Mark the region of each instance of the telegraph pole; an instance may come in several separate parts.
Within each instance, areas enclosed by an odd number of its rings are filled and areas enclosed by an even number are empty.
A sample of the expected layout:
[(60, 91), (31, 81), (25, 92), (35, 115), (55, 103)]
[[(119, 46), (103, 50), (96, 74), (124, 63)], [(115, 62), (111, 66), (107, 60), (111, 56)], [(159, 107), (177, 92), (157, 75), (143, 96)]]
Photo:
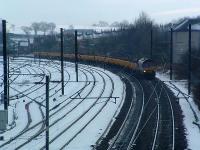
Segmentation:
[(151, 33), (150, 34), (151, 38), (150, 45), (150, 57), (152, 60), (152, 56), (153, 46), (153, 29), (151, 27)]
[(4, 76), (4, 109), (7, 110), (8, 108), (8, 102), (7, 97), (8, 99), (8, 92), (7, 94), (8, 90), (7, 85), (8, 85), (8, 81), (7, 79), (8, 75), (7, 68), (8, 70), (7, 65), (7, 48), (6, 33), (6, 20), (2, 20), (2, 28), (3, 44), (3, 60)]
[(189, 49), (188, 60), (188, 94), (192, 93), (191, 92), (191, 24), (189, 24), (189, 37), (188, 44), (189, 48), (188, 46)]
[(75, 66), (76, 78), (76, 82), (78, 82), (78, 48), (77, 35), (77, 30), (75, 30)]
[(10, 86), (9, 79), (9, 61), (10, 63), (9, 56), (9, 52), (8, 50), (7, 64), (7, 72), (8, 70), (7, 79), (7, 104), (9, 107), (10, 103), (9, 97), (10, 93), (9, 95), (10, 91), (9, 86)]
[(49, 76), (46, 76), (46, 150), (49, 150)]
[(18, 41), (17, 47), (18, 45), (17, 52), (17, 57), (19, 57), (19, 53), (20, 45), (20, 41)]
[(39, 67), (40, 65), (40, 53), (39, 55)]
[(9, 71), (10, 65), (9, 67), (10, 60), (9, 56), (10, 58), (9, 54), (10, 56), (10, 52), (8, 48), (7, 50), (7, 104), (9, 107), (10, 103), (9, 97), (10, 93), (9, 95), (10, 91), (9, 86), (10, 86), (9, 79)]
[(172, 71), (173, 67), (172, 69), (173, 59), (173, 30), (171, 27), (170, 38), (170, 80), (172, 80), (173, 72), (172, 73), (173, 69)]
[(63, 66), (64, 68), (63, 61), (63, 57), (64, 53), (63, 46), (63, 28), (60, 29), (61, 45), (61, 77), (62, 91), (62, 95), (64, 95), (64, 69)]

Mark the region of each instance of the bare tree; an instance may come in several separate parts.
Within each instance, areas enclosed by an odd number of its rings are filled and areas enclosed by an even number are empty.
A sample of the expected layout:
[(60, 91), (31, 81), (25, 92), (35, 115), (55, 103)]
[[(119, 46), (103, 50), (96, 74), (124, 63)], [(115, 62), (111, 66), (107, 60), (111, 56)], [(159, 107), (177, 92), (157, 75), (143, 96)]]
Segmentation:
[(40, 22), (39, 25), (40, 23), (40, 31), (42, 31), (45, 36), (46, 34), (46, 33), (49, 29), (48, 23), (44, 22)]
[(30, 36), (32, 29), (31, 27), (26, 26), (22, 26), (21, 28), (24, 33), (28, 36)]
[(121, 28), (127, 28), (129, 26), (129, 22), (126, 20), (124, 20), (120, 22), (119, 25)]
[(40, 29), (40, 23), (35, 22), (31, 24), (31, 26), (33, 30), (35, 35), (37, 35), (37, 33)]
[(68, 29), (69, 28), (71, 30), (75, 29), (74, 28), (74, 26), (73, 25), (69, 25)]
[(97, 23), (92, 24), (92, 26), (97, 27), (108, 27), (109, 25), (109, 23), (105, 21), (100, 21)]
[(50, 23), (48, 23), (48, 28), (49, 30), (51, 35), (53, 35), (56, 27), (56, 24), (52, 22)]
[(109, 26), (114, 27), (120, 27), (120, 23), (116, 21), (114, 22)]
[(95, 27), (97, 26), (99, 26), (95, 23), (91, 25)]
[[(15, 26), (16, 25), (12, 24), (7, 28), (7, 32), (6, 30), (7, 33), (14, 32), (15, 30)], [(2, 29), (1, 28), (1, 24), (0, 27), (0, 33)]]
[(109, 24), (105, 21), (99, 21), (98, 26), (103, 27), (109, 26)]
[(141, 25), (152, 24), (153, 22), (149, 16), (144, 12), (141, 12), (138, 19), (136, 19), (135, 24), (136, 26), (140, 25), (139, 26)]

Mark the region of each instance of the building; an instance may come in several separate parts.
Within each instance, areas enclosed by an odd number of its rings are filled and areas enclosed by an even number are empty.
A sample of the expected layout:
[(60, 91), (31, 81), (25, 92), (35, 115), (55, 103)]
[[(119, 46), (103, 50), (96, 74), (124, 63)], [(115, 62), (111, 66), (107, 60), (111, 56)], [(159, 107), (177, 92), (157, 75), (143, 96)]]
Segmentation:
[[(78, 33), (81, 34), (85, 35), (89, 34), (93, 34), (94, 30), (92, 29), (76, 29)], [(67, 34), (74, 34), (75, 30), (75, 29), (66, 29), (65, 32)]]
[(174, 52), (173, 53), (173, 57), (174, 63), (180, 63), (182, 55), (188, 52), (189, 46), (189, 24), (191, 24), (192, 34), (191, 33), (192, 40), (191, 38), (192, 46), (192, 51), (199, 50), (200, 50), (200, 18), (198, 19), (186, 19), (182, 21), (173, 27), (173, 48)]
[(29, 37), (25, 35), (21, 34), (14, 34), (10, 33), (9, 36), (9, 38), (8, 47), (11, 53), (16, 54), (27, 54), (31, 52), (30, 47), (33, 44), (34, 40), (34, 36), (30, 35)]

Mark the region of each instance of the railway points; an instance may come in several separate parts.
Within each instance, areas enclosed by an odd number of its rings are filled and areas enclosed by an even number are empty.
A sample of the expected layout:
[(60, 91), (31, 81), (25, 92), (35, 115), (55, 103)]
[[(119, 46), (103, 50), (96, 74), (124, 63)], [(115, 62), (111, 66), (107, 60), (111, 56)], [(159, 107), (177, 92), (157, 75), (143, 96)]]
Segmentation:
[[(104, 126), (104, 130), (101, 129), (96, 139), (89, 147), (93, 144), (92, 149), (120, 149), (144, 149), (148, 147), (150, 149), (168, 149), (173, 150), (180, 145), (176, 143), (176, 134), (175, 129), (177, 125), (175, 122), (173, 101), (168, 93), (169, 91), (163, 83), (157, 79), (153, 80), (140, 79), (137, 74), (122, 68), (113, 69), (109, 67), (111, 72), (106, 71), (106, 66), (102, 69), (86, 65), (80, 65), (79, 70), (79, 80), (78, 84), (71, 68), (75, 65), (65, 62), (65, 79), (64, 83), (66, 88), (65, 95), (61, 96), (60, 80), (57, 74), (60, 73), (59, 63), (55, 61), (51, 62), (45, 59), (40, 61), (40, 65), (36, 64), (30, 64), (31, 58), (26, 58), (12, 60), (11, 65), (14, 70), (19, 70), (17, 74), (14, 73), (10, 74), (10, 89), (12, 94), (10, 98), (13, 104), (17, 101), (17, 106), (23, 107), (27, 118), (24, 125), (17, 132), (0, 144), (0, 148), (5, 149), (27, 149), (36, 145), (35, 149), (45, 149), (45, 113), (44, 73), (50, 76), (50, 120), (49, 129), (50, 133), (49, 146), (50, 149), (71, 149), (81, 147), (87, 142), (87, 140), (77, 146), (78, 139), (83, 139), (84, 135), (98, 122), (98, 118), (105, 115), (103, 112), (111, 108), (113, 109), (109, 119), (106, 121), (110, 123)], [(4, 132), (5, 136), (10, 135), (19, 124), (15, 119), (15, 126)], [(20, 117), (16, 109), (14, 109), (16, 117)], [(22, 67), (17, 68), (18, 60)], [(162, 147), (167, 144), (169, 147)], [(24, 61), (27, 65), (22, 65)], [(121, 90), (121, 96), (118, 95)], [(116, 82), (116, 79), (121, 82)], [(114, 104), (112, 99), (115, 99)], [(35, 116), (40, 116), (39, 119)], [(120, 88), (118, 89), (118, 84)], [(144, 140), (146, 141), (144, 145)]]
[[(60, 131), (66, 135), (76, 128), (77, 125), (81, 123), (80, 130), (76, 133), (74, 133), (74, 137), (69, 138), (68, 142), (64, 142), (61, 148), (68, 146), (71, 147), (71, 141), (72, 143), (89, 127), (99, 116), (103, 117), (103, 113), (111, 108), (112, 112), (109, 116), (113, 115), (117, 107), (123, 99), (121, 97), (112, 95), (119, 95), (113, 88), (123, 83), (118, 82), (115, 86), (112, 77), (120, 81), (119, 77), (115, 77), (113, 73), (103, 71), (94, 67), (89, 68), (83, 64), (79, 69), (80, 72), (79, 79), (87, 82), (79, 82), (79, 84), (72, 82), (75, 78), (72, 69), (68, 68), (65, 72), (65, 77), (68, 81), (65, 82), (65, 87), (72, 87), (67, 89), (65, 95), (61, 96), (60, 90), (59, 86), (60, 82), (56, 82), (50, 83), (50, 136), (50, 140), (55, 142), (60, 141), (61, 135), (55, 136), (55, 133), (59, 131), (58, 128), (59, 124), (64, 124), (71, 123), (62, 129), (67, 128), (65, 132)], [(5, 140), (0, 142), (1, 149), (22, 149), (26, 149), (33, 145), (39, 145), (36, 149), (44, 147), (44, 134), (45, 128), (44, 123), (45, 119), (44, 108), (42, 106), (45, 101), (44, 84), (32, 84), (35, 82), (44, 82), (44, 78), (41, 74), (49, 74), (52, 81), (58, 81), (59, 65), (57, 64), (49, 64), (47, 67), (45, 62), (40, 62), (40, 66), (37, 64), (25, 65), (19, 69), (22, 75), (14, 74), (10, 77), (11, 81), (17, 76), (16, 80), (10, 86), (12, 101), (13, 104), (17, 102), (16, 108), (22, 107), (21, 114), (24, 110), (28, 113), (23, 115), (28, 121), (14, 120), (16, 123), (16, 127), (20, 126), (18, 121), (25, 122), (21, 129), (16, 130), (14, 128), (4, 133)], [(119, 101), (115, 103), (109, 103), (111, 98), (119, 98)], [(71, 99), (70, 97), (76, 97), (79, 95), (86, 98), (80, 99)], [(86, 97), (95, 97), (97, 93), (101, 94), (95, 98), (88, 101)], [(18, 118), (22, 117), (14, 107), (14, 110)], [(76, 120), (70, 123), (70, 118)], [(54, 144), (49, 144), (51, 149)], [(99, 103), (100, 99), (105, 100)], [(57, 101), (53, 101), (56, 96)], [(15, 63), (17, 67), (17, 58)], [(70, 63), (64, 66), (70, 66)], [(86, 121), (82, 123), (81, 119)], [(119, 88), (118, 92), (123, 88)], [(98, 89), (102, 89), (100, 93)], [(109, 120), (109, 117), (104, 119)], [(15, 133), (11, 135), (12, 132), (16, 132)], [(23, 60), (18, 59), (22, 62)], [(38, 101), (38, 103), (34, 102)], [(70, 131), (66, 131), (70, 129)]]

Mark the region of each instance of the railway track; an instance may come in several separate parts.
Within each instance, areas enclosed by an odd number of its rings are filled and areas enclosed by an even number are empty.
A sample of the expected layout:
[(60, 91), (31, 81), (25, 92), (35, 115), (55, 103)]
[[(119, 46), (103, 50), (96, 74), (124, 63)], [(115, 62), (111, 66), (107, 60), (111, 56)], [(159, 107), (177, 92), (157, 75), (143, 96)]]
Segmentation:
[[(73, 136), (76, 137), (79, 133), (82, 132), (82, 131), (89, 123), (88, 123), (78, 133)], [(71, 139), (70, 142), (69, 141), (67, 142), (69, 144), (74, 138)], [(55, 121), (57, 124), (58, 120)], [(95, 118), (95, 116), (97, 116), (96, 114), (93, 118)], [(63, 146), (65, 147), (66, 145)], [(91, 120), (89, 122), (91, 122)], [(55, 139), (57, 139), (56, 137)], [(100, 110), (99, 113), (100, 113)], [(52, 128), (52, 127), (49, 127)], [(66, 115), (65, 116), (66, 117)], [(94, 120), (92, 119), (92, 120)], [(74, 126), (74, 125), (73, 125)], [(69, 127), (69, 126), (68, 126)], [(52, 130), (52, 129), (51, 129)]]
[[(0, 146), (1, 147), (2, 147), (10, 143), (16, 139), (21, 137), (19, 136), (21, 136), (26, 132), (30, 130), (28, 129), (33, 129), (33, 127), (29, 128), (28, 128), (30, 124), (31, 123), (27, 123), (26, 127), (20, 132), (18, 132), (20, 133), (15, 136), (11, 138), (13, 139), (11, 139)], [(41, 108), (41, 106), (39, 106), (40, 111), (42, 116), (43, 119), (44, 117), (44, 116), (43, 112)], [(53, 93), (51, 96), (54, 95)], [(43, 96), (45, 94), (44, 92)], [(27, 95), (26, 94), (26, 96), (27, 96)], [(43, 101), (44, 101), (44, 100), (43, 99)], [(31, 103), (32, 103), (32, 102), (31, 101)], [(29, 103), (28, 102), (28, 104), (29, 104)], [(43, 123), (43, 122), (42, 121), (42, 123)]]
[[(57, 135), (53, 137), (50, 141), (50, 147), (51, 145), (52, 144), (54, 143), (52, 142), (57, 142), (55, 141), (59, 139), (57, 138), (59, 138), (70, 129), (85, 116), (88, 112), (89, 111), (92, 109), (99, 99), (99, 98), (93, 102), (84, 112), (79, 114), (75, 120), (74, 120), (68, 125), (59, 133), (55, 134)], [(93, 86), (90, 91), (81, 101), (82, 102), (86, 101), (88, 96), (92, 93), (92, 91), (94, 88), (95, 84), (93, 84)], [(105, 82), (104, 78), (101, 76), (103, 80), (103, 85), (104, 87), (103, 87), (99, 96), (101, 96), (103, 93), (105, 89)], [(45, 149), (45, 146), (41, 148), (41, 149)], [(94, 79), (95, 81), (95, 77), (92, 73)]]
[[(118, 150), (149, 149), (153, 150), (160, 149), (164, 149), (175, 150), (175, 122), (172, 101), (168, 93), (168, 89), (159, 80), (151, 81), (138, 80), (136, 77), (122, 70), (119, 75), (128, 83), (132, 94), (130, 98), (132, 99), (125, 118), (119, 130), (116, 134), (114, 138), (110, 141), (109, 150)], [(110, 100), (109, 97), (113, 96), (114, 86), (114, 82), (110, 76), (101, 70), (91, 67), (81, 66), (79, 70), (85, 77), (85, 83), (69, 97), (65, 98), (50, 109), (50, 129), (53, 133), (50, 139), (50, 147), (54, 149), (53, 145), (57, 146), (60, 142), (59, 149), (67, 149), (73, 141), (93, 122), (104, 109)], [(31, 116), (30, 112), (26, 112), (29, 117), (29, 121), (24, 129), (11, 139), (1, 145), (0, 148), (5, 149), (11, 149), (13, 146), (16, 150), (21, 149), (27, 149), (31, 145), (36, 149), (45, 150), (44, 137), (44, 133), (46, 130), (44, 123), (45, 119), (44, 110), (37, 102), (42, 117), (41, 121), (31, 125)], [(46, 101), (44, 100), (45, 92), (41, 93), (35, 97), (33, 97), (34, 93), (42, 89), (43, 85), (34, 85), (22, 91), (12, 87), (10, 88), (18, 93), (11, 98), (17, 97), (20, 98), (26, 97), (31, 99), (29, 100), (37, 99), (38, 102), (42, 104)], [(70, 120), (71, 113), (76, 111), (80, 108), (81, 104), (86, 103), (87, 97), (91, 96), (96, 87), (95, 82), (91, 85), (88, 78), (92, 78), (92, 80), (97, 81), (96, 76), (98, 76), (102, 83), (101, 91), (95, 100), (90, 103), (89, 107), (82, 112), (79, 112), (74, 119)], [(28, 64), (24, 65), (24, 66), (29, 74), (37, 74), (39, 69), (41, 74), (48, 74), (52, 76), (48, 68), (53, 68), (55, 72), (60, 72), (60, 68), (56, 63), (53, 65), (48, 62), (40, 62), (40, 66), (30, 66), (32, 69), (28, 69)], [(60, 82), (56, 82), (50, 89), (50, 98), (56, 95), (62, 88), (59, 88)], [(103, 102), (100, 101), (101, 97), (109, 90), (108, 98)], [(58, 124), (66, 124), (65, 127), (60, 130), (56, 129)], [(89, 112), (93, 112), (89, 119), (85, 119), (88, 113)], [(107, 83), (110, 82), (111, 87), (109, 87), (106, 91)], [(83, 98), (79, 101), (75, 100), (81, 95)], [(70, 73), (66, 72), (65, 71), (70, 81)], [(33, 102), (27, 102), (28, 108)], [(65, 136), (70, 132), (74, 133), (70, 136)], [(70, 119), (66, 123), (66, 116)], [(44, 80), (41, 76), (40, 83)], [(81, 127), (76, 125), (81, 122)], [(73, 106), (69, 109), (65, 109), (69, 106)], [(15, 82), (14, 78), (11, 82)], [(65, 86), (69, 83), (65, 82)]]
[[(74, 136), (69, 139), (60, 149), (64, 149), (78, 136), (91, 122), (99, 115), (110, 100), (110, 98), (107, 98), (106, 102), (105, 102), (93, 116), (79, 131), (74, 134)], [(102, 73), (104, 73), (109, 79), (112, 85), (110, 93), (108, 97), (111, 97), (113, 93), (114, 89), (114, 82), (111, 77), (107, 74), (106, 73), (99, 70), (97, 71), (100, 71)], [(98, 100), (100, 99), (100, 95), (97, 99)], [(92, 70), (95, 71), (95, 69)], [(101, 75), (99, 73), (97, 74)]]
[[(164, 149), (175, 150), (175, 123), (172, 103), (166, 87), (162, 82), (158, 80), (152, 81), (138, 80), (134, 77), (126, 74), (128, 73), (124, 73), (120, 75), (130, 82), (134, 82), (132, 86), (133, 92), (135, 89), (136, 96), (131, 97), (133, 100), (128, 112), (119, 130), (111, 141), (111, 143), (108, 148), (110, 150), (118, 150), (149, 149), (153, 150), (156, 149)], [(138, 106), (137, 102), (141, 100), (143, 94), (143, 103)], [(140, 111), (140, 115), (136, 116), (133, 112), (135, 111), (136, 114)], [(137, 89), (141, 89), (138, 93)]]
[[(26, 136), (24, 135), (25, 133), (28, 134), (27, 132), (30, 131), (38, 126), (39, 124), (44, 123), (44, 120), (42, 120), (42, 121), (33, 126), (29, 128), (23, 132), (19, 134), (19, 135), (14, 138), (8, 143), (8, 142), (3, 144), (2, 146), (1, 144), (1, 147), (6, 145), (5, 144), (9, 144), (10, 146), (10, 142), (15, 141), (13, 139), (15, 139), (19, 138), (17, 139), (21, 138), (18, 136)], [(22, 147), (27, 144), (35, 138), (37, 138), (41, 132), (42, 133), (44, 130), (45, 129), (40, 129), (39, 132), (37, 132), (34, 136), (30, 137), (27, 141), (20, 145), (21, 146), (16, 147), (16, 149), (18, 149)], [(65, 107), (61, 107), (60, 110), (58, 110), (49, 116), (51, 117), (57, 113)], [(66, 106), (71, 103), (69, 102), (68, 101), (67, 105), (64, 106)], [(69, 99), (69, 98), (63, 101), (64, 102)], [(72, 96), (76, 94), (78, 93), (74, 93)], [(82, 88), (83, 89), (86, 87)], [(62, 104), (61, 102), (60, 105)]]
[(155, 93), (157, 104), (155, 111), (153, 110), (148, 112), (150, 113), (154, 111), (154, 115), (150, 116), (149, 114), (149, 118), (141, 128), (140, 132), (137, 137), (134, 141), (134, 145), (131, 149), (147, 149), (145, 148), (152, 149), (163, 149), (174, 150), (175, 148), (175, 133), (174, 118), (173, 109), (170, 97), (169, 96), (168, 91), (163, 83), (158, 80), (154, 81), (148, 81), (150, 85), (153, 84), (153, 89), (155, 89)]
[[(126, 149), (128, 145), (131, 141), (131, 138), (135, 136), (139, 126), (143, 112), (144, 106), (144, 95), (142, 86), (140, 84), (136, 78), (134, 78), (137, 85), (134, 84), (134, 82), (132, 82), (126, 74), (120, 74), (120, 76), (129, 82), (131, 85), (132, 93), (135, 95), (131, 95), (132, 97), (131, 96), (132, 101), (127, 114), (119, 130), (116, 135), (112, 141), (112, 142), (108, 148), (109, 150), (116, 149), (125, 149), (126, 146)], [(138, 97), (142, 99), (136, 101), (137, 96)], [(139, 88), (142, 92), (141, 94), (139, 91), (138, 92)], [(127, 128), (127, 126), (131, 127), (132, 128)], [(121, 136), (124, 135), (126, 136)], [(136, 120), (138, 121), (135, 121)]]
[[(164, 95), (162, 96), (165, 97), (165, 100), (161, 99), (160, 100), (160, 115), (159, 128), (155, 131), (157, 131), (157, 135), (159, 131), (159, 138), (155, 141), (153, 146), (151, 146), (155, 149), (165, 149), (174, 150), (175, 148), (175, 121), (174, 112), (172, 104), (172, 100), (169, 95), (168, 89), (166, 87), (161, 81), (158, 80), (156, 81), (158, 85), (161, 85), (161, 91), (160, 93)], [(167, 107), (168, 109), (165, 108)]]
[[(30, 84), (30, 85), (33, 84), (32, 86), (28, 87), (22, 91), (17, 90), (19, 89), (14, 88), (12, 84), (10, 84), (10, 88), (18, 93), (16, 94), (15, 94), (11, 96), (10, 97), (11, 100), (13, 100), (21, 98), (26, 97), (30, 94), (36, 91), (41, 89), (44, 85), (43, 83), (43, 85), (39, 85), (31, 83)], [(37, 80), (35, 81), (41, 82), (45, 79), (45, 76), (40, 76), (39, 75), (40, 79), (39, 81)], [(35, 72), (33, 73), (32, 73), (26, 68), (28, 70), (28, 74), (38, 74), (38, 72), (37, 72), (33, 69), (31, 69)], [(45, 74), (43, 70), (40, 69), (43, 75), (44, 74)], [(23, 85), (23, 84), (22, 82), (21, 85)], [(18, 74), (17, 76), (19, 76)], [(27, 81), (29, 81), (28, 79)], [(15, 84), (14, 82), (13, 84)], [(19, 83), (17, 83), (19, 84), (21, 84)], [(26, 84), (25, 82), (24, 85), (25, 84)]]
[[(18, 75), (17, 75), (13, 78), (15, 79), (10, 79), (14, 76), (13, 75), (9, 75), (9, 84), (11, 84), (20, 76)], [(13, 72), (17, 70), (19, 72), (21, 71), (19, 70), (25, 66), (23, 65), (21, 66), (14, 69), (13, 68)], [(3, 92), (3, 91), (4, 90), (0, 91), (0, 94), (4, 93)], [(2, 82), (3, 84), (3, 80), (2, 78)], [(2, 76), (3, 78), (3, 75)]]
[[(72, 99), (64, 105), (62, 106), (56, 111), (51, 114), (50, 115), (50, 119), (53, 119), (52, 117), (53, 117), (59, 113), (63, 115), (60, 117), (61, 118), (55, 119), (54, 120), (51, 124), (50, 122), (50, 128), (53, 126), (65, 117), (77, 107), (81, 102), (80, 102), (76, 105), (70, 110), (66, 113), (66, 112), (63, 114), (62, 109), (63, 111), (65, 107), (69, 105), (73, 102), (73, 99)], [(33, 136), (29, 138), (26, 142), (17, 147), (16, 149), (18, 149), (25, 146), (31, 142), (31, 141), (39, 136), (46, 130), (44, 129), (40, 131)], [(73, 94), (72, 96), (78, 96), (78, 93), (80, 93), (85, 89), (83, 88), (87, 87), (87, 85), (86, 83), (82, 89), (81, 87), (81, 90)], [(64, 102), (68, 100), (70, 99), (68, 98), (63, 101)]]

